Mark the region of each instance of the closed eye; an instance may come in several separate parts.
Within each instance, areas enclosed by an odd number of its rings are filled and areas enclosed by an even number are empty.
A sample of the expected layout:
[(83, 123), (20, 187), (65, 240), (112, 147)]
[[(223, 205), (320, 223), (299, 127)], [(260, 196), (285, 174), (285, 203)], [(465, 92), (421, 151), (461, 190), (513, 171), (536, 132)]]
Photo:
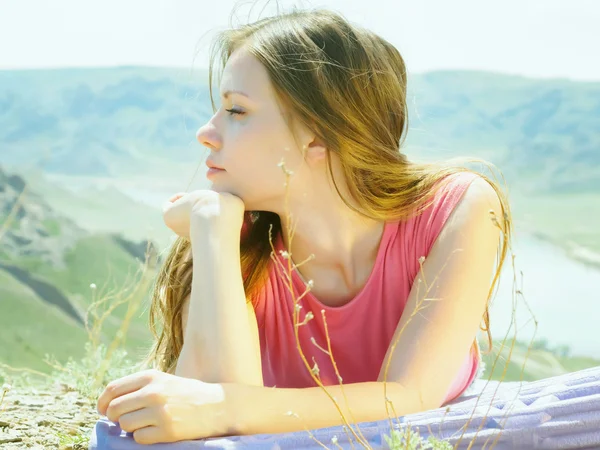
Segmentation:
[(242, 115), (246, 113), (243, 111), (232, 108), (233, 109), (226, 109), (227, 112), (229, 112), (229, 115), (232, 116), (237, 114)]

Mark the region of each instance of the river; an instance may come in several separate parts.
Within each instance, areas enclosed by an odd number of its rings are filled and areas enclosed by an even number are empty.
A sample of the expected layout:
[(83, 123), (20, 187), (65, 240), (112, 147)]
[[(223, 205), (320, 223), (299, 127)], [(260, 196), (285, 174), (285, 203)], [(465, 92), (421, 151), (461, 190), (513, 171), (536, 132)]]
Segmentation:
[[(515, 265), (517, 276), (517, 288), (522, 290), (523, 296), (517, 296), (516, 321), (517, 339), (529, 342), (533, 336), (534, 325), (528, 305), (538, 322), (536, 338), (546, 338), (551, 346), (564, 344), (569, 345), (573, 354), (600, 357), (600, 270), (568, 257), (563, 250), (552, 244), (529, 235), (517, 233), (514, 240)], [(511, 265), (511, 258), (507, 257), (498, 292), (490, 309), (490, 316), (492, 335), (494, 339), (505, 334), (511, 322), (512, 304), (513, 269)]]

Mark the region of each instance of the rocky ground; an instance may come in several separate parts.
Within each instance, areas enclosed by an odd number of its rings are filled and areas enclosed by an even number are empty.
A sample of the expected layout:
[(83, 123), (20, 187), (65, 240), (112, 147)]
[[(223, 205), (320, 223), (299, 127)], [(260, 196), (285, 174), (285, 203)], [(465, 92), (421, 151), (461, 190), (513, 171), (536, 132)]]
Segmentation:
[(78, 393), (59, 384), (38, 388), (30, 387), (24, 387), (12, 388), (7, 391), (0, 406), (0, 446), (1, 450), (24, 449), (87, 449), (92, 428), (99, 416), (96, 410), (96, 404)]

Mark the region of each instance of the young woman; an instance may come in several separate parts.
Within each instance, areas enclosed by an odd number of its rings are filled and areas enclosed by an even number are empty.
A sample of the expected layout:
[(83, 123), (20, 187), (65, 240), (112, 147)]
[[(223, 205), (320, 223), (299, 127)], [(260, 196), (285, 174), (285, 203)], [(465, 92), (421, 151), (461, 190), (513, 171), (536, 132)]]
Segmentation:
[(211, 189), (178, 194), (165, 205), (164, 220), (179, 236), (157, 281), (151, 311), (152, 325), (162, 324), (149, 360), (153, 368), (111, 382), (98, 400), (98, 410), (142, 443), (165, 442), (222, 435), (272, 433), (327, 427), (343, 423), (340, 412), (352, 423), (378, 420), (441, 407), (462, 394), (476, 376), (481, 361), (476, 336), (482, 320), (489, 335), (488, 307), (511, 235), (510, 213), (505, 196), (493, 181), (466, 168), (410, 162), (400, 150), (407, 126), (406, 69), (399, 51), (376, 34), (351, 24), (332, 11), (296, 11), (223, 32), (212, 51), (210, 85), (215, 58), (221, 56), (220, 107), (213, 102), (214, 116), (196, 133), (199, 143), (211, 150), (207, 162)]

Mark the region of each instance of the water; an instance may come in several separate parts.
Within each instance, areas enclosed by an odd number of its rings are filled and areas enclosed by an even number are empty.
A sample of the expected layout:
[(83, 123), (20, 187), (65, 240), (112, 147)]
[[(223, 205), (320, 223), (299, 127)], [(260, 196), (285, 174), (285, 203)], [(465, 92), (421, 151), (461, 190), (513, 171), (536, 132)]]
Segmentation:
[[(551, 346), (569, 344), (573, 355), (584, 355), (600, 358), (600, 270), (591, 267), (567, 257), (561, 249), (547, 242), (525, 234), (516, 234), (514, 243), (515, 265), (518, 280), (517, 285), (523, 292), (523, 298), (518, 298), (516, 311), (517, 339), (529, 342), (533, 336), (534, 326), (530, 312), (525, 305), (526, 301), (538, 322), (538, 326), (535, 338), (545, 338)], [(511, 259), (507, 257), (498, 293), (490, 310), (490, 326), (493, 338), (502, 337), (509, 327), (512, 310), (512, 274)]]

